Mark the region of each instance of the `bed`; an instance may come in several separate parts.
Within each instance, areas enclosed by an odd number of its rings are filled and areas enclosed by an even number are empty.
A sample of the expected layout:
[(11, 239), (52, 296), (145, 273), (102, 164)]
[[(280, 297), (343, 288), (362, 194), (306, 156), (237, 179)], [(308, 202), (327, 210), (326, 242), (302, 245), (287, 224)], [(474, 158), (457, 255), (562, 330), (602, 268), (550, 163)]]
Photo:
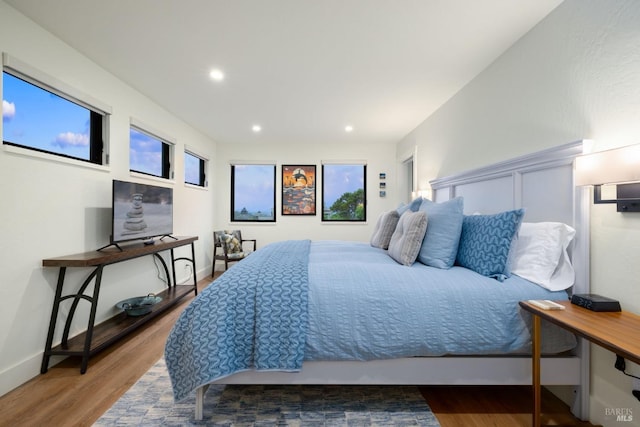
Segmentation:
[[(419, 262), (404, 262), (405, 253), (393, 245), (387, 249), (360, 242), (289, 240), (267, 245), (223, 274), (214, 285), (207, 287), (182, 313), (168, 338), (165, 354), (176, 400), (181, 400), (196, 389), (196, 419), (202, 419), (203, 401), (208, 384), (465, 384), (531, 384), (530, 338), (531, 318), (519, 309), (517, 301), (528, 299), (566, 299), (571, 292), (588, 292), (588, 207), (584, 190), (573, 186), (573, 161), (582, 151), (582, 143), (576, 142), (432, 182), (433, 196), (433, 209), (464, 202), (464, 225), (457, 249), (456, 265), (451, 267)], [(542, 222), (558, 224), (573, 231), (563, 253), (572, 267), (572, 288), (565, 290), (535, 283), (507, 270), (485, 272), (473, 263), (468, 265), (461, 253), (475, 244), (472, 224), (494, 224), (496, 220), (520, 230)], [(543, 334), (542, 385), (573, 385), (576, 395), (572, 410), (581, 419), (588, 414), (588, 346), (554, 325), (546, 325)], [(407, 205), (397, 223), (404, 223), (406, 239), (411, 241), (423, 215), (427, 234), (429, 230), (428, 215)], [(516, 265), (514, 251), (507, 247), (508, 254), (491, 255), (490, 260), (508, 256), (508, 265)]]

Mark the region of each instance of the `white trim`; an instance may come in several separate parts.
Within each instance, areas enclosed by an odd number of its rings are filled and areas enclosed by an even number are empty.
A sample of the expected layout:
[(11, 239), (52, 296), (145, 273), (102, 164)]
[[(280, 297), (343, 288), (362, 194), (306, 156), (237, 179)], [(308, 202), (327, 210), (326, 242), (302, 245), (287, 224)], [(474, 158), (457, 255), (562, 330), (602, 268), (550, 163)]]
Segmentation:
[(551, 166), (572, 162), (574, 157), (582, 153), (582, 140), (570, 143), (500, 162), (487, 166), (474, 169), (450, 176), (436, 179), (429, 182), (434, 190), (443, 187), (459, 185), (461, 182), (468, 183), (506, 176), (516, 171), (532, 168), (540, 169), (542, 165)]
[(357, 159), (353, 160), (322, 160), (320, 165), (367, 165), (367, 161), (365, 160), (360, 160)]
[(160, 139), (160, 140), (173, 146), (177, 145), (176, 139), (153, 127), (134, 117), (130, 117), (130, 126), (141, 132), (146, 134), (154, 138)]
[(185, 188), (187, 188), (197, 190), (201, 190), (208, 191), (208, 185), (204, 184), (206, 185), (202, 186), (192, 184), (185, 182), (184, 184)]
[(190, 146), (185, 144), (184, 148), (184, 152), (192, 155), (208, 162), (210, 160), (209, 156), (203, 154), (196, 149), (191, 148)]
[(41, 88), (51, 92), (91, 110), (104, 115), (108, 115), (112, 114), (112, 107), (81, 91), (12, 56), (5, 52), (2, 53), (3, 66), (3, 70)]
[(273, 160), (274, 161), (254, 160), (229, 160), (229, 165), (231, 166), (244, 165), (254, 165), (273, 166), (277, 166), (277, 161)]
[[(401, 385), (531, 385), (531, 360), (528, 356), (514, 357), (457, 357), (420, 357), (365, 361), (316, 361), (304, 362), (304, 371), (295, 372), (247, 370), (221, 379), (211, 384), (331, 384), (346, 385), (350, 384)], [(542, 358), (542, 384), (553, 385), (575, 384), (579, 379), (580, 364), (577, 357), (569, 356), (561, 358)], [(555, 360), (561, 363), (551, 363)]]
[(156, 181), (164, 184), (175, 185), (176, 183), (174, 179), (169, 179), (161, 177), (146, 174), (133, 171), (129, 171), (129, 175), (132, 177), (142, 179), (153, 181)]
[(24, 156), (46, 161), (69, 165), (105, 172), (109, 172), (110, 168), (108, 164), (101, 165), (87, 161), (76, 159), (53, 153), (44, 152), (29, 148), (6, 144), (2, 144), (2, 149), (7, 153)]

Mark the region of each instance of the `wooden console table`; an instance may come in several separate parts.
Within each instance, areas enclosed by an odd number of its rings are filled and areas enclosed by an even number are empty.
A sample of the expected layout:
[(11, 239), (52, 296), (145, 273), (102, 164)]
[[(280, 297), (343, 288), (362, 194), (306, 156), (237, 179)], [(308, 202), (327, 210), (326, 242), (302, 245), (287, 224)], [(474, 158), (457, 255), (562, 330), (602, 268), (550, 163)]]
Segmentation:
[[(89, 357), (154, 318), (159, 314), (174, 305), (181, 299), (193, 291), (197, 295), (197, 286), (194, 243), (199, 237), (166, 237), (162, 240), (156, 240), (154, 244), (148, 245), (139, 242), (121, 246), (122, 250), (112, 247), (101, 250), (42, 260), (43, 267), (59, 267), (59, 271), (56, 290), (49, 327), (40, 373), (47, 373), (50, 357), (54, 355), (82, 356), (81, 373), (86, 373)], [(164, 269), (167, 280), (167, 289), (157, 294), (163, 300), (152, 307), (152, 311), (144, 316), (132, 317), (123, 312), (97, 325), (94, 324), (104, 266), (140, 257), (150, 255), (159, 259)], [(62, 295), (66, 271), (67, 267), (95, 267), (75, 294)], [(70, 327), (80, 300), (85, 300), (91, 303), (87, 331), (69, 339)], [(74, 299), (65, 323), (61, 344), (52, 348), (53, 341), (60, 304), (67, 299)], [(192, 263), (193, 271), (193, 285), (176, 285), (175, 263), (181, 259)], [(191, 245), (191, 258), (181, 257), (175, 259), (174, 248)], [(167, 265), (159, 253), (169, 249), (171, 253), (172, 275), (170, 277)], [(93, 295), (85, 294), (86, 288), (94, 281)]]
[(546, 320), (618, 355), (640, 365), (640, 316), (625, 311), (617, 312), (595, 312), (578, 306), (568, 301), (555, 301), (565, 306), (565, 310), (544, 310), (525, 301), (520, 301), (520, 307), (533, 314), (532, 360), (533, 412), (532, 410), (533, 426), (540, 426), (541, 418), (540, 364), (541, 348), (541, 318)]

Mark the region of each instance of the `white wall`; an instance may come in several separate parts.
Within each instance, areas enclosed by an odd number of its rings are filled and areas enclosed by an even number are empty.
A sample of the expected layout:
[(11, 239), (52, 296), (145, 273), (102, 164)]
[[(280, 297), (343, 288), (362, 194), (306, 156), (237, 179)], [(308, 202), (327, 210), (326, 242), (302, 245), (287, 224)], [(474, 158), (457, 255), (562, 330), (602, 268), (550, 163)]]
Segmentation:
[[(111, 164), (104, 168), (94, 168), (22, 155), (3, 147), (0, 151), (1, 238), (0, 277), (0, 396), (39, 373), (58, 272), (56, 268), (42, 268), (42, 259), (93, 250), (108, 243), (112, 179), (141, 181), (174, 187), (174, 235), (199, 235), (196, 245), (196, 259), (199, 279), (210, 273), (213, 229), (241, 228), (245, 237), (258, 239), (258, 246), (286, 238), (341, 239), (368, 241), (375, 221), (381, 212), (394, 208), (403, 197), (398, 194), (394, 145), (371, 145), (339, 146), (329, 143), (314, 147), (262, 146), (258, 143), (235, 146), (217, 144), (172, 115), (0, 1), (0, 50), (110, 106), (113, 112), (109, 123)], [(281, 164), (317, 164), (319, 174), (322, 160), (363, 160), (367, 162), (368, 203), (366, 224), (322, 224), (320, 220), (320, 204), (314, 217), (281, 216), (281, 197), (277, 190), (277, 224), (230, 224), (230, 160), (251, 161), (274, 160), (277, 164), (277, 189), (280, 188)], [(177, 140), (174, 182), (165, 183), (133, 177), (129, 174), (129, 124), (130, 116)], [(161, 290), (165, 284), (158, 279), (152, 256), (106, 267), (101, 288), (98, 321), (115, 314), (113, 305), (122, 299)], [(204, 190), (184, 186), (183, 153), (185, 145), (210, 159), (208, 174), (210, 187)], [(68, 269), (65, 290), (75, 290), (92, 270), (86, 269)], [(379, 172), (387, 173), (387, 198), (378, 197)], [(86, 329), (87, 314), (79, 311), (72, 334)], [(181, 266), (178, 270), (178, 281), (187, 279), (187, 271)], [(56, 340), (61, 336), (59, 325)]]
[[(640, 2), (633, 0), (567, 0), (440, 109), (398, 144), (398, 152), (405, 152), (417, 147), (419, 189), (428, 188), (428, 180), (580, 139), (595, 139), (595, 151), (640, 142)], [(625, 309), (640, 314), (640, 262), (640, 214), (618, 214), (611, 205), (592, 206), (591, 239), (591, 284), (593, 292), (619, 299)], [(631, 394), (632, 381), (613, 368), (615, 355), (593, 345), (590, 419), (594, 424), (615, 425), (615, 417), (608, 416), (606, 409), (631, 408), (635, 419), (640, 413), (640, 404)], [(640, 374), (640, 367), (628, 363), (629, 371)]]
[[(196, 235), (201, 238), (196, 243), (196, 264), (201, 271), (208, 271), (211, 255), (203, 249), (210, 246), (214, 219), (215, 188), (204, 190), (184, 187), (183, 153), (185, 145), (210, 158), (209, 176), (213, 175), (216, 150), (214, 142), (176, 118), (45, 31), (4, 3), (0, 1), (0, 50), (112, 107), (112, 115), (109, 129), (111, 162), (107, 168), (94, 168), (22, 155), (3, 146), (0, 151), (0, 395), (38, 374), (45, 342), (58, 271), (54, 268), (42, 268), (41, 259), (93, 250), (108, 243), (110, 231), (111, 179), (134, 180), (173, 187), (174, 191), (174, 231), (176, 235)], [(131, 116), (177, 140), (174, 182), (164, 183), (132, 177), (129, 173), (129, 120)], [(103, 319), (114, 314), (113, 305), (119, 300), (160, 290), (165, 286), (158, 278), (152, 257), (145, 257), (105, 268), (101, 292), (98, 319)], [(77, 289), (90, 270), (72, 269), (68, 273), (65, 292)], [(86, 329), (87, 315), (83, 314), (73, 326), (74, 332)], [(178, 280), (186, 278), (188, 273), (182, 265), (178, 272)]]
[[(355, 145), (351, 146), (326, 144), (307, 146), (303, 143), (294, 147), (289, 145), (273, 146), (264, 146), (258, 142), (245, 145), (229, 146), (219, 145), (216, 162), (216, 172), (219, 195), (216, 205), (216, 229), (241, 229), (244, 238), (256, 239), (259, 247), (272, 242), (285, 239), (332, 239), (362, 241), (368, 241), (376, 221), (381, 212), (395, 208), (401, 198), (397, 189), (396, 180), (395, 147), (391, 145)], [(323, 160), (367, 161), (367, 223), (321, 223), (321, 179), (316, 180), (319, 184), (316, 190), (316, 216), (281, 216), (281, 168), (283, 164), (293, 164), (316, 165), (317, 176), (321, 177), (321, 165)], [(253, 162), (272, 161), (276, 163), (276, 223), (266, 223), (262, 224), (230, 222), (230, 165), (231, 161), (244, 162)], [(384, 199), (379, 196), (379, 174), (382, 172), (386, 173), (387, 195)], [(218, 269), (223, 268), (221, 263)]]

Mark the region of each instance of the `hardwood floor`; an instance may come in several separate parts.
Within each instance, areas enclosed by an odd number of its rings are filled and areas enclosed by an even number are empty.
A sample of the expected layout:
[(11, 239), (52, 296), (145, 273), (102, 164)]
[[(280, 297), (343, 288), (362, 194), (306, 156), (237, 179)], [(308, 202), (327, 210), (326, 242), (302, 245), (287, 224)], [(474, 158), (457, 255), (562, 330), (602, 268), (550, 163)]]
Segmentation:
[[(41, 375), (0, 398), (0, 426), (89, 426), (96, 420), (162, 356), (167, 335), (179, 314), (193, 297), (187, 297), (179, 304), (142, 328), (90, 359), (87, 374), (79, 375), (80, 358), (70, 358), (49, 369), (48, 373)], [(531, 426), (529, 387), (460, 387), (430, 386), (420, 389), (443, 427), (493, 426), (498, 427)], [(543, 420), (550, 425), (579, 426), (592, 426), (575, 419), (570, 413), (567, 406), (546, 390), (543, 394)], [(211, 281), (209, 276), (199, 282), (199, 290)]]

